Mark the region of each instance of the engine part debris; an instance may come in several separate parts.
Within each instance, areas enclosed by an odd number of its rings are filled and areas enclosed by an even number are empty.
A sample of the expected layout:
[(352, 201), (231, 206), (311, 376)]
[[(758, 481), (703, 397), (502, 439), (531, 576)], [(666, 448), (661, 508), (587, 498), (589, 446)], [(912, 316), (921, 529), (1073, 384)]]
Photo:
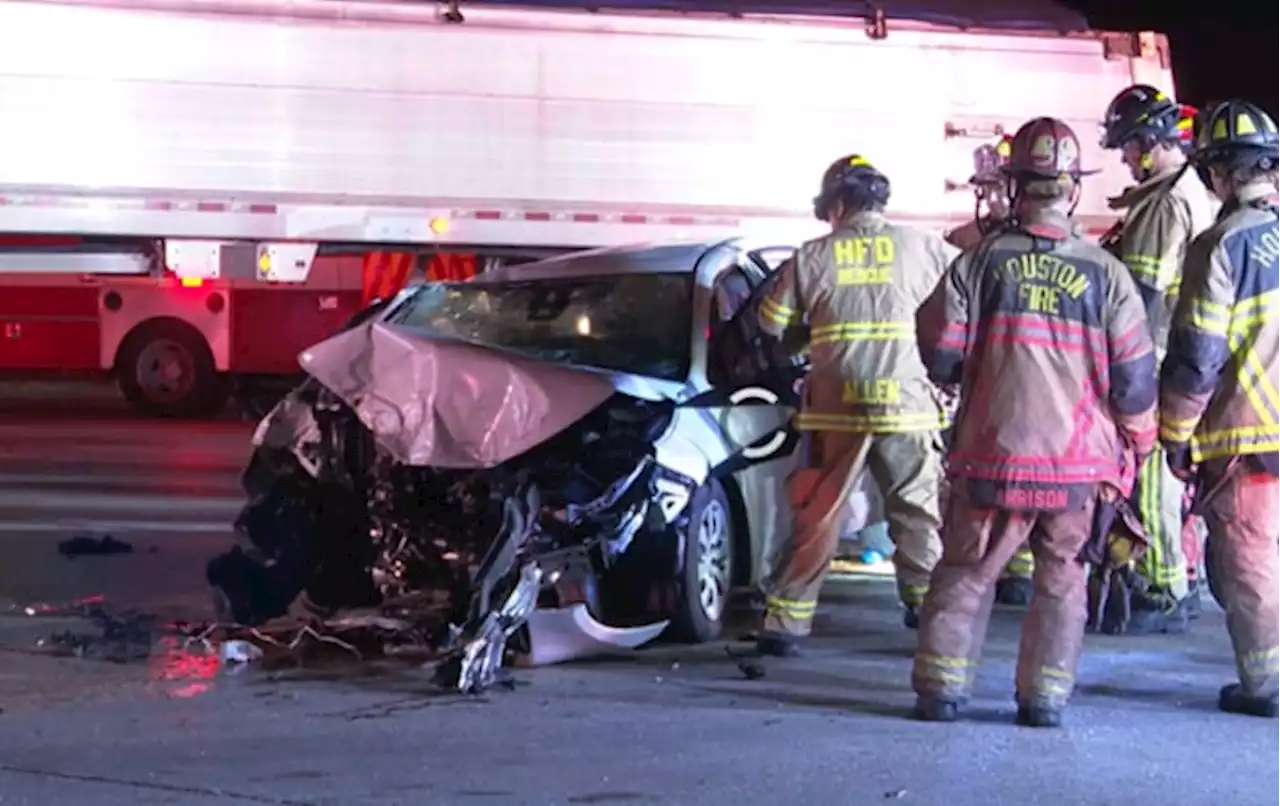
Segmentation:
[(156, 637), (163, 632), (163, 625), (153, 616), (134, 613), (111, 614), (95, 603), (84, 608), (78, 613), (65, 612), (61, 615), (76, 615), (89, 621), (94, 632), (71, 630), (57, 632), (37, 641), (37, 648), (57, 654), (122, 663), (142, 661), (149, 657)]
[[(676, 531), (688, 526), (658, 504), (658, 483), (692, 492), (693, 482), (678, 478), (654, 463), (652, 439), (666, 427), (671, 407), (615, 395), (574, 426), (493, 467), (439, 468), (405, 464), (362, 421), (353, 407), (312, 379), (284, 399), (257, 430), (257, 446), (241, 481), (250, 499), (235, 522), (238, 543), (206, 566), (228, 640), (246, 640), (271, 654), (301, 652), (308, 641), (346, 647), (354, 656), (407, 658), (434, 666), (433, 679), (441, 686), (470, 694), (509, 680), (504, 669), (521, 658), (544, 662), (578, 656), (607, 645), (636, 645), (652, 639), (668, 624), (665, 615), (651, 612), (648, 602), (669, 602), (682, 536)], [(587, 638), (531, 647), (534, 635), (555, 635), (554, 615), (530, 621), (534, 614), (564, 614), (560, 624), (586, 625)]]
[(81, 556), (102, 556), (133, 553), (134, 549), (130, 543), (115, 538), (110, 535), (104, 535), (100, 537), (79, 536), (62, 541), (58, 545), (59, 553), (69, 558)]

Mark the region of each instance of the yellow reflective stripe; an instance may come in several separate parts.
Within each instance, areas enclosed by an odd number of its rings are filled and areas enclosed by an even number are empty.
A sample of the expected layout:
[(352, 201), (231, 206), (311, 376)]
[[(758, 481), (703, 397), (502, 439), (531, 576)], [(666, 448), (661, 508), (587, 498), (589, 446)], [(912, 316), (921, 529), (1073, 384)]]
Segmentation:
[(1152, 536), (1148, 550), (1142, 561), (1143, 569), (1156, 569), (1162, 567), (1162, 541), (1159, 537), (1159, 532), (1162, 528), (1160, 497), (1163, 466), (1166, 461), (1163, 451), (1153, 451), (1139, 470), (1138, 489), (1138, 514), (1143, 525)]
[(1034, 556), (1030, 548), (1024, 547), (1019, 549), (1006, 565), (1004, 570), (1009, 574), (1020, 577), (1029, 577), (1033, 575), (1034, 571)]
[(1126, 254), (1122, 259), (1129, 268), (1133, 274), (1147, 279), (1150, 286), (1158, 283), (1161, 277), (1160, 269), (1163, 262), (1161, 256), (1137, 253)]
[(812, 412), (803, 412), (796, 417), (796, 427), (801, 430), (894, 433), (927, 430), (936, 430), (947, 427), (948, 421), (946, 413), (936, 412), (913, 412), (898, 414), (835, 414)]
[(1280, 647), (1260, 650), (1243, 653), (1237, 656), (1237, 663), (1242, 677), (1266, 677), (1280, 673)]
[(1239, 366), (1237, 373), (1238, 387), (1245, 395), (1264, 426), (1275, 426), (1280, 415), (1280, 403), (1276, 399), (1273, 388), (1265, 379), (1266, 371), (1253, 350), (1249, 349), (1238, 356)]
[(936, 680), (940, 682), (964, 686), (968, 684), (974, 673), (976, 664), (968, 659), (960, 657), (928, 654), (917, 654), (915, 661), (915, 674), (923, 678)]
[(796, 310), (780, 303), (770, 297), (766, 297), (761, 303), (759, 309), (759, 316), (766, 320), (782, 326), (788, 326), (796, 323), (799, 319), (799, 315)]
[(860, 321), (851, 321), (813, 327), (810, 334), (811, 344), (831, 343), (840, 341), (887, 340), (913, 339), (915, 335), (915, 324), (911, 322), (894, 321), (888, 322)]
[(1232, 320), (1232, 312), (1224, 305), (1200, 299), (1193, 299), (1190, 304), (1190, 322), (1191, 326), (1206, 333), (1226, 337), (1230, 328)]
[(766, 611), (770, 614), (802, 621), (810, 619), (815, 614), (817, 602), (804, 602), (797, 600), (784, 599), (779, 597), (766, 596)]
[(1280, 450), (1280, 428), (1275, 425), (1263, 425), (1221, 429), (1198, 434), (1191, 439), (1191, 451), (1193, 460), (1197, 462), (1209, 459), (1222, 458), (1241, 453), (1264, 453)]
[[(1268, 414), (1274, 413), (1280, 416), (1280, 394), (1271, 380), (1267, 371), (1256, 351), (1250, 349), (1244, 361), (1252, 371), (1252, 375), (1255, 381), (1256, 389), (1265, 397), (1271, 408)], [(1264, 418), (1264, 422), (1275, 422), (1277, 420)]]
[(1159, 438), (1165, 442), (1183, 443), (1190, 440), (1199, 422), (1199, 417), (1180, 419), (1175, 419), (1163, 412), (1160, 421)]
[(1236, 352), (1240, 346), (1251, 340), (1259, 328), (1274, 318), (1276, 306), (1280, 304), (1280, 290), (1267, 292), (1238, 302), (1231, 308), (1229, 346), (1232, 352)]
[(1074, 680), (1073, 676), (1063, 670), (1048, 666), (1041, 666), (1038, 671), (1041, 678), (1039, 686), (1044, 693), (1064, 696), (1070, 696)]

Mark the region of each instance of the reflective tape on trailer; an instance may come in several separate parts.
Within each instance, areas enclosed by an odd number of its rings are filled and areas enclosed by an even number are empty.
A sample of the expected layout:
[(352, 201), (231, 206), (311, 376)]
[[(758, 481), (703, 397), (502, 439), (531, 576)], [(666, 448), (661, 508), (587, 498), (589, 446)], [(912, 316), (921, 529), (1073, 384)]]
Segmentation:
[[(0, 232), (13, 232), (128, 237), (388, 244), (557, 247), (594, 247), (673, 239), (709, 239), (743, 234), (773, 243), (794, 245), (829, 231), (826, 225), (800, 212), (735, 210), (727, 208), (646, 208), (592, 209), (584, 205), (461, 204), (447, 199), (395, 204), (390, 200), (372, 199), (366, 204), (318, 199), (293, 202), (121, 194), (75, 195), (32, 192), (0, 195)], [(941, 232), (967, 220), (954, 217), (912, 215), (889, 211), (890, 219)], [(1104, 230), (1112, 223), (1085, 219), (1082, 223), (1090, 233)]]
[(339, 203), (327, 200), (287, 202), (206, 198), (153, 197), (140, 195), (13, 193), (0, 196), (0, 231), (165, 238), (373, 243), (557, 246), (576, 247), (604, 246), (659, 239), (720, 237), (753, 230), (813, 233), (816, 222), (804, 216), (781, 213), (729, 213), (719, 209), (687, 211), (632, 209), (602, 210), (573, 206), (461, 205), (451, 200), (413, 204), (392, 204), (376, 199), (367, 204)]

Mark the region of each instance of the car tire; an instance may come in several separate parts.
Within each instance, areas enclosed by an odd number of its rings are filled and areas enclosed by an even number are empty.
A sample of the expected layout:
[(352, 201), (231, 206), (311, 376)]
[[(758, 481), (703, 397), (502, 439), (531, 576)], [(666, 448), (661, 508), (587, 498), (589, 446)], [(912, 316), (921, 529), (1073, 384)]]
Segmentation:
[(120, 348), (115, 365), (119, 387), (126, 399), (137, 411), (154, 416), (176, 418), (195, 418), (216, 415), (226, 404), (230, 391), (227, 379), (218, 372), (211, 352), (202, 335), (189, 325), (177, 321), (157, 320), (142, 324), (131, 332)]
[(705, 643), (719, 637), (727, 613), (732, 582), (735, 538), (732, 509), (724, 489), (718, 480), (711, 478), (695, 490), (689, 504), (688, 523), (683, 542), (683, 562), (677, 586), (676, 606), (667, 635), (674, 640), (687, 643)]

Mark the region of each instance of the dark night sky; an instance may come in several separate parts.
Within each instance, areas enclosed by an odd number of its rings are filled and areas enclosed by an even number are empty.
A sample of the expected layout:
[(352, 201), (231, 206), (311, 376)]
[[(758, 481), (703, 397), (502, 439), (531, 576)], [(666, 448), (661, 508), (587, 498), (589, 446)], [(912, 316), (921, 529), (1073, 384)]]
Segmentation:
[(1158, 30), (1168, 34), (1180, 101), (1202, 106), (1206, 101), (1240, 97), (1257, 103), (1276, 117), (1280, 66), (1280, 9), (1266, 0), (1223, 0), (1177, 3), (1164, 0), (1066, 0), (1066, 4), (1086, 14), (1094, 27), (1111, 30)]

